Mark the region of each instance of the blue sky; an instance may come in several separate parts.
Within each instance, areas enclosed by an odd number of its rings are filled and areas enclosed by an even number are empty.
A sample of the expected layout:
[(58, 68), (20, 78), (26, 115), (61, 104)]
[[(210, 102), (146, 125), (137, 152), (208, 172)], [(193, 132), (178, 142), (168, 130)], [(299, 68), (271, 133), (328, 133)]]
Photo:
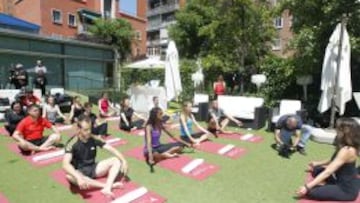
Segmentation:
[(137, 0), (120, 0), (120, 4), (119, 5), (120, 7), (120, 11), (131, 15), (137, 16)]

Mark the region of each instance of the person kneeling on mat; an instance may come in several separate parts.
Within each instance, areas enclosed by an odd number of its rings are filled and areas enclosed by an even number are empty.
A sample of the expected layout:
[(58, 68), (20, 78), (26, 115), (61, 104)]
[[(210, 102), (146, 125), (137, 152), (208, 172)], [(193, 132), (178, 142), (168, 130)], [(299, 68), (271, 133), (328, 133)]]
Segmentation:
[[(190, 147), (190, 144), (180, 140), (176, 139), (163, 125), (162, 118), (163, 120), (163, 111), (159, 107), (155, 107), (150, 111), (150, 115), (145, 128), (145, 138), (144, 155), (146, 159), (147, 163), (151, 164), (151, 165), (162, 160), (175, 157), (182, 151), (184, 145)], [(175, 141), (177, 141), (173, 143), (163, 144), (160, 143), (160, 137), (162, 130)]]
[[(307, 142), (311, 135), (310, 130), (309, 131), (310, 126), (304, 125), (300, 117), (296, 115), (288, 114), (280, 117), (275, 127), (275, 137), (276, 145), (275, 147), (278, 151), (280, 156), (287, 158), (289, 158), (290, 154), (296, 150), (302, 155), (306, 155), (305, 146)], [(292, 136), (295, 136), (295, 140), (292, 142)]]
[(238, 125), (239, 127), (242, 126), (242, 122), (236, 119), (230, 115), (226, 113), (225, 113), (223, 109), (219, 108), (217, 100), (213, 100), (211, 104), (211, 109), (210, 107), (209, 111), (208, 130), (212, 133), (217, 137), (217, 134), (218, 132), (223, 133), (233, 133), (229, 131), (225, 131), (225, 126), (226, 128), (230, 121), (232, 121)]
[(89, 117), (91, 121), (92, 131), (91, 129), (92, 134), (101, 136), (103, 137), (108, 136), (108, 124), (106, 120), (101, 118), (99, 118), (93, 113), (92, 112), (92, 104), (88, 102), (87, 101), (84, 105), (84, 111), (82, 115), (79, 116), (82, 117)]
[[(18, 125), (12, 137), (18, 142), (18, 146), (21, 151), (24, 155), (29, 155), (41, 151), (47, 151), (56, 148), (52, 145), (60, 143), (61, 137), (59, 132), (57, 128), (51, 124), (48, 120), (40, 116), (40, 108), (37, 104), (33, 104), (28, 107), (28, 116), (23, 119)], [(47, 137), (43, 137), (43, 132), (45, 128), (51, 128), (54, 133)]]
[[(76, 185), (81, 189), (84, 190), (92, 188), (100, 188), (103, 194), (108, 197), (114, 197), (112, 189), (121, 187), (123, 185), (119, 182), (115, 182), (119, 175), (126, 176), (128, 169), (127, 162), (121, 153), (113, 147), (102, 140), (96, 137), (91, 134), (91, 121), (89, 117), (80, 117), (78, 123), (78, 134), (71, 138), (67, 143), (65, 147), (65, 155), (63, 159), (63, 168), (66, 173), (66, 177), (69, 182)], [(95, 162), (97, 147), (100, 147), (112, 153), (115, 157), (109, 158), (101, 161), (97, 163)], [(107, 175), (106, 183), (95, 180), (97, 178), (103, 177)]]
[[(143, 126), (145, 122), (146, 119), (134, 111), (134, 109), (130, 107), (130, 102), (129, 98), (124, 98), (122, 102), (121, 102), (120, 121), (119, 126), (121, 130), (130, 131), (143, 128)], [(134, 116), (140, 119), (136, 121), (133, 121), (133, 116)]]
[(313, 162), (309, 163), (309, 170), (314, 178), (313, 180), (300, 187), (297, 192), (298, 197), (303, 197), (305, 196), (310, 199), (322, 201), (352, 201), (356, 200), (359, 194), (359, 190), (360, 188), (358, 184), (360, 180), (357, 178), (356, 161), (358, 159), (360, 150), (360, 126), (353, 118), (341, 118), (337, 120), (336, 129), (337, 135), (335, 139), (335, 151), (331, 159), (323, 161)]
[[(180, 134), (181, 132), (180, 138), (184, 141), (190, 144), (193, 144), (198, 145), (202, 142), (208, 139), (208, 138), (211, 133), (203, 128), (195, 119), (192, 113), (192, 106), (191, 102), (185, 102), (182, 107), (183, 109), (180, 115)], [(196, 126), (201, 132), (194, 133), (192, 132), (193, 124), (194, 122)]]

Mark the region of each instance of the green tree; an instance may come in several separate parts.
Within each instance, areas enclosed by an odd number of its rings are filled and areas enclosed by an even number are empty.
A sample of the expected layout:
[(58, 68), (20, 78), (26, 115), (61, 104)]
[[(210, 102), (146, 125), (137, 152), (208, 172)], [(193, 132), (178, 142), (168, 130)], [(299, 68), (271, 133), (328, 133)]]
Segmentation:
[(133, 42), (134, 34), (133, 28), (129, 22), (123, 19), (100, 19), (95, 20), (95, 24), (90, 27), (90, 32), (96, 37), (102, 39), (103, 42), (112, 46), (117, 50), (120, 56), (120, 61), (123, 62), (125, 61), (131, 52), (131, 43)]
[(343, 15), (347, 15), (347, 29), (351, 38), (352, 54), (352, 65), (358, 66), (359, 64), (360, 53), (359, 49), (360, 45), (360, 2), (357, 0), (329, 0), (325, 1), (313, 0), (300, 1), (296, 0), (283, 0), (279, 7), (279, 13), (287, 9), (288, 9), (293, 16), (293, 21), (292, 28), (295, 35), (294, 39), (291, 43), (291, 47), (295, 50), (294, 60), (296, 68), (297, 74), (317, 74), (321, 73), (321, 69), (326, 46), (327, 46), (330, 36), (335, 28), (336, 24), (340, 22)]
[(194, 59), (198, 57), (202, 58), (204, 68), (209, 69), (220, 69), (224, 71), (237, 70), (244, 71), (245, 66), (255, 65), (268, 53), (270, 43), (274, 33), (270, 5), (264, 1), (240, 0), (192, 0), (187, 3), (185, 8), (176, 15), (177, 22), (170, 30), (170, 36), (178, 43), (179, 51), (183, 57)]

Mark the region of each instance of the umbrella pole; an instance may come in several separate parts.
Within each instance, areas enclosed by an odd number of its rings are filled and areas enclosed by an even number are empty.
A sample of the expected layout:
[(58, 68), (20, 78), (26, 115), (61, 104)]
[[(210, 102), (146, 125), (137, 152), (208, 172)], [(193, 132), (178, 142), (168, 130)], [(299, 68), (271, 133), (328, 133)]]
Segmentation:
[(336, 76), (333, 93), (332, 98), (331, 112), (330, 123), (330, 128), (334, 128), (335, 126), (335, 118), (336, 108), (337, 88), (339, 80), (339, 74), (341, 65), (342, 51), (343, 40), (344, 30), (346, 22), (346, 18), (344, 15), (341, 20), (341, 27), (339, 44), (338, 51), (337, 65), (335, 75)]

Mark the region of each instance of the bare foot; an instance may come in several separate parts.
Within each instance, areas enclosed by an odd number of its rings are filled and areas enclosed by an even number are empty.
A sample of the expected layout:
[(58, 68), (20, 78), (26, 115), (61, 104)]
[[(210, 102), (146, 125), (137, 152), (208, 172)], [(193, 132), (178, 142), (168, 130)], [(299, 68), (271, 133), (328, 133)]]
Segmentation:
[(173, 153), (171, 157), (175, 158), (173, 157), (179, 157), (179, 154), (177, 153)]
[(39, 151), (48, 151), (56, 149), (56, 147), (54, 146), (50, 146), (46, 147), (41, 147), (40, 146)]
[(112, 186), (112, 189), (119, 189), (124, 188), (124, 184), (121, 182), (114, 182)]
[(113, 199), (114, 197), (114, 195), (111, 191), (111, 189), (104, 188), (100, 191), (105, 197)]

